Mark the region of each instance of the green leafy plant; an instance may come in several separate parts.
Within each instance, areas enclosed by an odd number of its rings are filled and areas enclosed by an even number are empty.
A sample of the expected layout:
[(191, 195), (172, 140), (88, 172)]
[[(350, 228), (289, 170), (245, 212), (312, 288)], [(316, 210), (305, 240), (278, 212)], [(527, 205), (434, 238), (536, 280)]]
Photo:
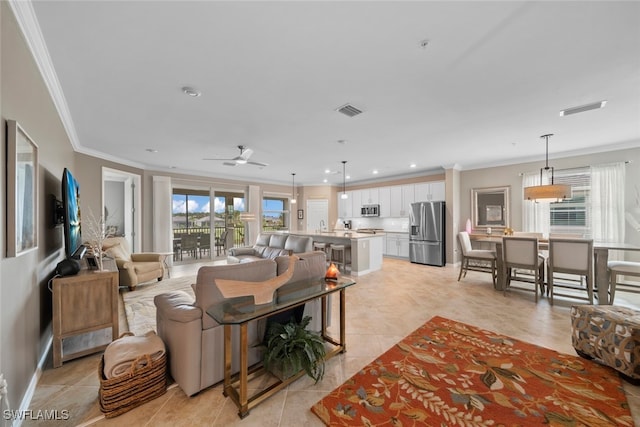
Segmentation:
[(310, 316), (305, 316), (299, 324), (293, 320), (285, 324), (275, 322), (270, 324), (267, 332), (266, 349), (263, 358), (263, 362), (266, 369), (285, 379), (302, 370), (317, 382), (324, 377), (324, 358), (326, 353), (323, 340), (320, 334), (306, 329), (311, 320)]

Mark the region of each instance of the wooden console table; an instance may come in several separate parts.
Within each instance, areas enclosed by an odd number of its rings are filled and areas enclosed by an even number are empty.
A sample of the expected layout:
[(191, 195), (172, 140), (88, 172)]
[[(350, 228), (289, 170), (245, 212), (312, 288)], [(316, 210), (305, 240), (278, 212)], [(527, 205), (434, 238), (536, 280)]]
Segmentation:
[(53, 367), (59, 367), (66, 361), (103, 350), (109, 344), (103, 344), (80, 350), (70, 354), (63, 354), (63, 340), (70, 337), (107, 328), (112, 328), (112, 340), (118, 338), (118, 291), (119, 285), (118, 272), (115, 262), (105, 262), (106, 271), (100, 271), (84, 269), (74, 276), (59, 277), (52, 280), (53, 308)]
[[(334, 348), (325, 354), (325, 360), (346, 351), (345, 322), (346, 299), (345, 294), (346, 288), (356, 283), (352, 279), (342, 278), (337, 282), (327, 281), (323, 279), (315, 280), (306, 280), (285, 284), (276, 291), (276, 296), (272, 303), (255, 305), (252, 296), (229, 298), (208, 308), (206, 313), (224, 327), (224, 395), (230, 397), (239, 409), (238, 415), (242, 418), (246, 417), (251, 409), (304, 374), (304, 370), (284, 381), (279, 381), (250, 397), (248, 395), (248, 380), (250, 375), (259, 375), (266, 372), (260, 364), (250, 368), (248, 364), (248, 343), (247, 326), (250, 321), (266, 318), (273, 315), (301, 305), (314, 299), (321, 298), (322, 304), (322, 328), (321, 335), (326, 342), (333, 344)], [(338, 341), (327, 334), (327, 296), (335, 292), (340, 292), (340, 317), (339, 336)], [(232, 359), (232, 325), (238, 325), (240, 329), (240, 360), (239, 373), (235, 375), (231, 374)]]

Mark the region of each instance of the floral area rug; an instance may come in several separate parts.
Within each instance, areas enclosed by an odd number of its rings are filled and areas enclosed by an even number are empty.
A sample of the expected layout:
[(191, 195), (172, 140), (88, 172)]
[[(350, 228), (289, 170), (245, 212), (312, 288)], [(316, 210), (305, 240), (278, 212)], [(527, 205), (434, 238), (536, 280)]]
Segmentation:
[(434, 317), (313, 406), (311, 410), (328, 426), (527, 426), (540, 425), (563, 426), (632, 426), (633, 422), (621, 382), (614, 370), (576, 356), (564, 354), (465, 324), (439, 317)]
[(191, 285), (196, 279), (195, 275), (181, 278), (165, 279), (159, 282), (154, 281), (138, 285), (133, 291), (125, 290), (121, 290), (126, 318), (128, 323), (129, 331), (137, 335), (144, 335), (147, 331), (152, 330), (156, 331), (156, 308), (154, 302), (154, 297), (159, 294), (177, 290), (181, 290), (186, 292), (195, 298)]

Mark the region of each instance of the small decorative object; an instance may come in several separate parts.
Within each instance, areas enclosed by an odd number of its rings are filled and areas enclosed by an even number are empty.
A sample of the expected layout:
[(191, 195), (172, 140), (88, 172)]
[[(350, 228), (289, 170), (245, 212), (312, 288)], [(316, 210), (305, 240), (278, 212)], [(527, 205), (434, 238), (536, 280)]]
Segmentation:
[(492, 230), (491, 227), (487, 227), (487, 235), (491, 235), (492, 234)]
[(468, 218), (466, 222), (466, 224), (465, 229), (468, 234), (471, 234), (472, 231), (471, 220)]
[(304, 218), (304, 211), (302, 209), (298, 209), (297, 212), (297, 216), (299, 220), (305, 219)]
[(339, 271), (337, 267), (332, 262), (326, 272), (325, 279), (325, 280), (336, 281), (338, 280), (339, 275)]
[(289, 263), (288, 268), (285, 273), (262, 282), (252, 282), (223, 279), (216, 279), (215, 283), (222, 294), (224, 298), (230, 298), (250, 295), (254, 297), (255, 305), (272, 303), (275, 290), (288, 282), (294, 274), (296, 262), (299, 258), (293, 254), (289, 258)]
[(509, 227), (508, 227), (504, 229), (504, 235), (508, 236), (512, 236), (513, 234), (513, 229)]
[(90, 249), (94, 259), (97, 271), (103, 271), (103, 257), (104, 253), (103, 248), (104, 239), (111, 236), (107, 232), (106, 219), (102, 215), (97, 219), (89, 207), (88, 214), (88, 218), (84, 224), (87, 230), (86, 235), (87, 240), (86, 243)]
[(282, 380), (294, 375), (302, 370), (317, 382), (324, 377), (324, 358), (326, 353), (323, 338), (317, 333), (306, 329), (311, 320), (310, 316), (305, 316), (300, 323), (294, 321), (284, 324), (274, 322), (269, 325), (266, 340), (266, 348), (263, 358), (264, 367)]

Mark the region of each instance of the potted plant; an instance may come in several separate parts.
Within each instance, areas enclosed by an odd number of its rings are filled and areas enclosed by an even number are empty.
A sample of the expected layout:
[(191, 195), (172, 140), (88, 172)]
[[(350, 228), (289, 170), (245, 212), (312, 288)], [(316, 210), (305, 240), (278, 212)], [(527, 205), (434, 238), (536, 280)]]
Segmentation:
[(310, 315), (305, 317), (299, 323), (294, 320), (284, 324), (274, 322), (269, 325), (266, 338), (266, 347), (263, 359), (264, 367), (282, 380), (289, 378), (302, 370), (317, 382), (323, 378), (324, 372), (324, 358), (326, 353), (323, 340), (320, 334), (306, 329), (311, 319)]

